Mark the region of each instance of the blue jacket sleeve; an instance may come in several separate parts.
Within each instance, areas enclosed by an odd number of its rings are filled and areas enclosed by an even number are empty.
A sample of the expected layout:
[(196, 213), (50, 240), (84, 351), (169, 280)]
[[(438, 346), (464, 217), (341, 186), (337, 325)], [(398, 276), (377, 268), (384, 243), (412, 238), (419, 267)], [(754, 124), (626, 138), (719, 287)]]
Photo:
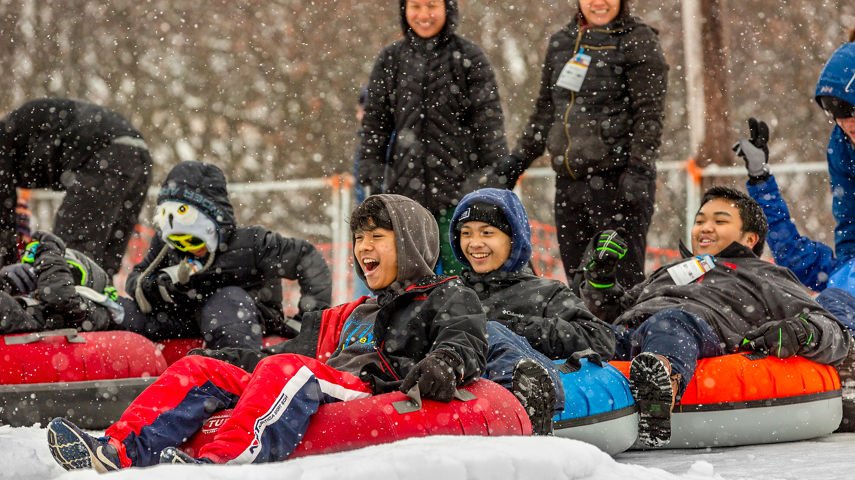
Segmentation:
[(826, 288), (829, 277), (838, 265), (831, 248), (825, 244), (800, 235), (790, 216), (787, 205), (781, 195), (774, 176), (770, 176), (767, 181), (752, 185), (749, 181), (747, 188), (749, 194), (762, 208), (769, 224), (769, 232), (767, 236), (768, 245), (773, 254), (776, 264), (786, 267), (793, 271), (799, 281), (813, 290), (820, 291)]
[(855, 148), (839, 126), (835, 126), (828, 144), (827, 153), (830, 180), (833, 198), (832, 211), (837, 223), (835, 231), (835, 251), (837, 258), (841, 261), (845, 261), (855, 257), (855, 205), (851, 200), (855, 194)]

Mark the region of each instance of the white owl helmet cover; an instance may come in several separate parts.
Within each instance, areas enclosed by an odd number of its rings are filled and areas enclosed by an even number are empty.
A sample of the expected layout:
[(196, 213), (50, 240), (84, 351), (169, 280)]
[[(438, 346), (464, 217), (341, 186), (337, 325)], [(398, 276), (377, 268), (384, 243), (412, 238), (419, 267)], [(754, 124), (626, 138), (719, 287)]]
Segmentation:
[(193, 161), (184, 161), (175, 166), (169, 173), (161, 188), (157, 200), (158, 206), (155, 213), (155, 222), (161, 231), (161, 238), (168, 244), (168, 236), (174, 234), (188, 234), (193, 235), (205, 241), (209, 250), (213, 251), (221, 245), (225, 234), (234, 228), (235, 224), (233, 209), (228, 197), (225, 175), (220, 168), (211, 164)]

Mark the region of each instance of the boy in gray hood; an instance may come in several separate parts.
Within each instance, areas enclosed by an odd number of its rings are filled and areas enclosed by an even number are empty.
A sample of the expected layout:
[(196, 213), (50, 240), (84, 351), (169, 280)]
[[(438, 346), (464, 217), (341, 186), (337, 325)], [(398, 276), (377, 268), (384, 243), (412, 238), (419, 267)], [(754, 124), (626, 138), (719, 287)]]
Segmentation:
[[(456, 277), (438, 277), (431, 274), (439, 253), (438, 226), (429, 212), (414, 201), (398, 195), (377, 195), (367, 198), (351, 215), (355, 259), (361, 268), (361, 276), (376, 295), (322, 311), (305, 312), (300, 334), (294, 339), (263, 350), (228, 348), (185, 357), (172, 365), (132, 403), (119, 420), (99, 438), (92, 437), (61, 417), (53, 420), (48, 427), (48, 442), (54, 458), (66, 469), (94, 468), (100, 472), (159, 463), (258, 463), (285, 460), (301, 440), (311, 417), (321, 404), (354, 399), (398, 389), (406, 391), (417, 384), (422, 396), (445, 402), (451, 401), (456, 388), (472, 381), (484, 373), (488, 347), (485, 315), (474, 291), (463, 286)], [(217, 410), (234, 407), (234, 413), (195, 459), (174, 448), (192, 435)]]

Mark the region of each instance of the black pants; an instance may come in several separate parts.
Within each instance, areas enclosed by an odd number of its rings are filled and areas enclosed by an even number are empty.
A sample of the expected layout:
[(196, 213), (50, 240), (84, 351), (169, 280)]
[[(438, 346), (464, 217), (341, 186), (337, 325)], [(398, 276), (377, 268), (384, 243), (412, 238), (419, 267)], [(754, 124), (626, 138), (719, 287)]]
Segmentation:
[(591, 176), (583, 180), (574, 180), (567, 176), (559, 175), (556, 180), (555, 215), (559, 248), (568, 283), (572, 285), (575, 274), (579, 270), (583, 254), (592, 237), (601, 230), (622, 228), (626, 234), (622, 237), (627, 241), (629, 248), (627, 254), (620, 262), (617, 271), (617, 280), (627, 288), (643, 280), (647, 233), (649, 228), (653, 212), (655, 185), (655, 179), (650, 179), (650, 200), (640, 205), (629, 205), (624, 202), (622, 193), (618, 190), (619, 172), (610, 175)]
[(54, 233), (64, 240), (68, 246), (88, 254), (111, 275), (117, 272), (142, 206), (149, 183), (152, 166), (151, 158), (147, 150), (126, 145), (112, 144), (100, 150), (69, 179), (66, 186), (67, 193), (56, 215)]
[(113, 143), (95, 152), (75, 170), (59, 172), (48, 167), (40, 168), (36, 171), (27, 171), (19, 165), (0, 164), (0, 174), (7, 173), (6, 179), (13, 178), (18, 182), (4, 181), (0, 187), (0, 265), (17, 262), (15, 221), (16, 187), (27, 188), (65, 188), (66, 195), (56, 215), (53, 232), (65, 241), (66, 245), (88, 254), (111, 275), (117, 272), (143, 203), (150, 180), (152, 161), (147, 149), (133, 146)]
[(120, 302), (126, 311), (122, 329), (140, 334), (155, 341), (174, 338), (204, 338), (207, 348), (216, 349), (231, 347), (258, 349), (262, 347), (263, 323), (261, 315), (252, 297), (240, 287), (230, 286), (220, 289), (202, 301), (187, 300), (176, 306), (156, 306), (153, 312), (147, 314), (140, 311), (136, 302), (129, 298), (120, 297)]

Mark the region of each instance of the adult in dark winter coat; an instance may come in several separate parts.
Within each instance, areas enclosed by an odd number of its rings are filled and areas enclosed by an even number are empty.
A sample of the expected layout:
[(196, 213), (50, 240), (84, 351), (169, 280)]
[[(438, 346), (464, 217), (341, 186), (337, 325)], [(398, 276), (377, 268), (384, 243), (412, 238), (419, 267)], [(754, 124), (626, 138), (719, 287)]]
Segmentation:
[[(321, 404), (361, 398), (399, 388), (406, 391), (417, 384), (422, 396), (445, 402), (451, 401), (456, 388), (476, 379), (484, 372), (487, 349), (486, 320), (476, 295), (453, 277), (435, 277), (432, 271), (439, 251), (438, 227), (428, 211), (410, 199), (396, 195), (371, 196), (352, 213), (350, 224), (354, 239), (354, 256), (368, 285), (377, 295), (325, 310), (306, 313), (306, 326), (296, 338), (261, 351), (231, 349), (212, 353), (233, 363), (194, 354), (177, 361), (132, 403), (120, 420), (105, 431), (106, 437), (94, 438), (62, 418), (53, 420), (48, 429), (49, 446), (55, 458), (67, 469), (92, 466), (101, 471), (160, 463), (258, 463), (285, 460), (299, 443), (311, 417)], [(195, 460), (174, 448), (195, 432), (218, 408), (236, 408), (212, 441), (199, 451)]]
[(628, 0), (579, 0), (579, 10), (573, 20), (550, 38), (543, 65), (540, 91), (532, 114), (511, 156), (497, 171), (511, 189), (520, 174), (547, 149), (556, 174), (555, 218), (561, 257), (568, 280), (573, 281), (588, 241), (594, 234), (605, 229), (623, 228), (632, 247), (618, 276), (624, 284), (631, 285), (643, 279), (646, 238), (653, 211), (655, 188), (655, 161), (661, 141), (668, 68), (655, 30), (629, 14)]
[(564, 283), (535, 275), (529, 265), (531, 253), (530, 227), (525, 209), (513, 191), (487, 188), (467, 194), (460, 202), (453, 216), (450, 241), (458, 260), (466, 266), (459, 276), (465, 284), (476, 291), (489, 319), (500, 323), (525, 339), (536, 349), (552, 359), (565, 359), (576, 353), (590, 349), (605, 361), (611, 359), (615, 349), (615, 339), (613, 330), (593, 315), (579, 298)]
[(104, 107), (80, 101), (52, 98), (46, 98), (25, 103), (0, 121), (0, 175), (4, 180), (0, 185), (0, 264), (16, 263), (19, 257), (15, 247), (15, 220), (16, 188), (48, 188), (67, 191), (56, 216), (53, 232), (65, 241), (69, 247), (88, 254), (111, 275), (117, 272), (140, 211), (149, 182), (152, 161), (142, 135), (121, 115)]
[(91, 331), (115, 329), (123, 322), (124, 310), (116, 301), (117, 296), (107, 273), (90, 258), (81, 252), (66, 247), (63, 241), (51, 233), (39, 231), (34, 234), (22, 262), (3, 267), (4, 276), (0, 277), (0, 334), (7, 334), (51, 330), (63, 328), (75, 328), (82, 331)]
[(462, 195), (477, 188), (478, 181), (508, 155), (503, 117), (496, 81), (488, 59), (478, 46), (454, 33), (458, 23), (457, 0), (400, 0), (400, 17), (404, 38), (385, 47), (377, 57), (371, 74), (363, 125), (362, 156), (358, 181), (375, 193), (396, 193), (412, 198), (427, 208), (437, 220), (440, 228), (442, 273), (453, 274), (460, 268), (447, 243), (448, 224), (457, 202)]
[(656, 270), (643, 282), (626, 291), (614, 278), (619, 254), (626, 250), (625, 242), (612, 231), (594, 238), (581, 292), (588, 307), (601, 318), (616, 325), (618, 334), (617, 359), (631, 360), (630, 385), (640, 409), (639, 440), (651, 446), (666, 445), (670, 438), (670, 408), (692, 378), (698, 359), (722, 355), (744, 349), (763, 351), (781, 358), (800, 355), (823, 364), (838, 364), (845, 358), (852, 339), (837, 320), (812, 299), (791, 271), (760, 259), (768, 226), (760, 208), (748, 195), (728, 187), (713, 187), (705, 193), (691, 233), (692, 251), (681, 248), (685, 258)]
[(226, 179), (222, 171), (215, 165), (185, 160), (169, 172), (158, 196), (155, 217), (158, 230), (145, 257), (133, 270), (126, 281), (126, 290), (134, 299), (122, 299), (126, 312), (125, 328), (154, 339), (202, 336), (210, 348), (234, 347), (261, 348), (262, 334), (289, 334), (282, 308), (281, 278), (299, 281), (301, 292), (299, 315), (329, 306), (331, 298), (331, 275), (323, 256), (306, 240), (284, 237), (261, 226), (237, 227), (232, 205), (228, 197)]
[(855, 194), (855, 42), (851, 41), (836, 50), (825, 65), (817, 82), (815, 93), (815, 99), (824, 110), (834, 119), (835, 123), (826, 149), (831, 189), (833, 195), (832, 212), (837, 222), (835, 233), (835, 254), (840, 261), (847, 261), (855, 257), (855, 203), (851, 200)]

